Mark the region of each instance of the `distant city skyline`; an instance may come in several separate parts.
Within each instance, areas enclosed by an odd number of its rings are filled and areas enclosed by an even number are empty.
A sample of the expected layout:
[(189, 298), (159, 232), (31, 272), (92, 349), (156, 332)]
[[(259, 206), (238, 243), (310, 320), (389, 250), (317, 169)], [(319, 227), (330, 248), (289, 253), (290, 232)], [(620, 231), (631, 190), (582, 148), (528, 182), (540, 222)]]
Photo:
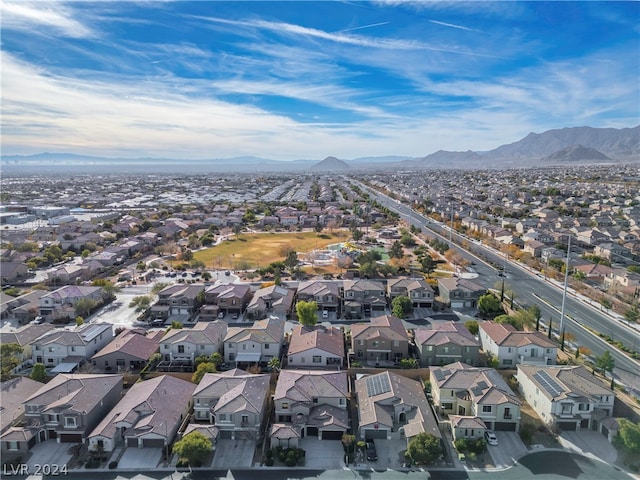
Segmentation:
[(196, 159), (253, 156), (280, 160), (321, 159), (330, 154), (343, 159), (389, 155), (424, 156), (439, 150), (489, 150), (527, 135), (557, 128), (580, 126), (624, 128), (640, 124), (640, 2), (407, 2), (394, 0), (373, 2), (69, 2), (0, 0), (2, 39), (2, 154), (28, 155), (47, 151), (124, 158), (152, 157)]

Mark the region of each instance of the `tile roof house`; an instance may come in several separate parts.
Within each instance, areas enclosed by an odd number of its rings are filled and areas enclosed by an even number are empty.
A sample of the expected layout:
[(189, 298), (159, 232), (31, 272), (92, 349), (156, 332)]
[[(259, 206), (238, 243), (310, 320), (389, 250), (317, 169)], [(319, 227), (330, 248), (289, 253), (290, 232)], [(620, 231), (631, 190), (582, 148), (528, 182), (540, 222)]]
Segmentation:
[(253, 363), (268, 363), (271, 358), (280, 358), (281, 347), (284, 339), (285, 321), (277, 317), (269, 317), (271, 318), (255, 321), (252, 327), (230, 327), (224, 339), (224, 358), (226, 363), (236, 365), (242, 363), (250, 364)]
[(153, 309), (157, 306), (164, 307), (161, 311), (166, 312), (167, 317), (155, 315), (155, 318), (166, 318), (174, 316), (179, 317), (178, 320), (187, 321), (193, 319), (204, 299), (204, 293), (205, 287), (201, 284), (194, 284), (190, 285), (177, 283), (166, 287), (158, 293), (158, 302), (152, 308), (152, 314), (157, 312)]
[(414, 341), (418, 351), (420, 366), (444, 365), (458, 361), (471, 365), (477, 365), (479, 361), (480, 342), (467, 330), (465, 326), (455, 322), (434, 322), (431, 329), (421, 327), (414, 330)]
[(340, 287), (338, 282), (332, 281), (309, 280), (300, 282), (297, 292), (297, 297), (298, 301), (315, 301), (318, 306), (318, 310), (324, 310), (334, 312), (339, 312), (340, 306)]
[(379, 317), (371, 318), (369, 323), (359, 323), (351, 325), (351, 349), (356, 361), (382, 365), (397, 362), (401, 359), (409, 357), (409, 337), (401, 319), (391, 315), (384, 315)]
[[(24, 399), (29, 397), (41, 388), (43, 384), (24, 376), (20, 376), (0, 383), (0, 392), (2, 401), (2, 405), (0, 419), (0, 435), (18, 423), (22, 423), (24, 419), (24, 408), (23, 403)], [(17, 445), (16, 448), (22, 447)]]
[(500, 324), (489, 321), (480, 323), (479, 336), (484, 351), (494, 356), (499, 362), (499, 368), (511, 368), (518, 364), (552, 365), (556, 363), (557, 355), (557, 345), (540, 332), (536, 331), (531, 332), (519, 331), (509, 324)]
[(217, 352), (222, 352), (223, 346), (223, 342), (227, 333), (227, 323), (218, 320), (213, 322), (197, 322), (192, 328), (170, 329), (160, 341), (160, 352), (164, 362), (181, 362), (193, 365), (195, 358), (203, 355), (209, 356)]
[(440, 296), (444, 302), (450, 304), (451, 308), (477, 308), (478, 299), (487, 292), (487, 289), (481, 285), (467, 278), (453, 277), (449, 278), (438, 278), (439, 292)]
[(191, 407), (191, 398), (196, 384), (167, 375), (164, 375), (136, 383), (126, 393), (103, 417), (101, 421), (87, 436), (89, 450), (103, 450), (109, 453), (118, 447), (151, 448), (166, 447), (172, 442), (179, 428)]
[(19, 280), (26, 278), (28, 275), (28, 268), (26, 264), (22, 262), (2, 261), (0, 264), (0, 279), (2, 284), (6, 285)]
[(345, 280), (343, 283), (343, 311), (346, 318), (361, 318), (368, 317), (376, 313), (383, 313), (387, 307), (386, 289), (382, 283), (378, 281), (360, 279), (358, 280)]
[(224, 315), (236, 313), (240, 316), (252, 298), (251, 287), (246, 284), (220, 284), (209, 287), (205, 290), (205, 305), (202, 306), (200, 312), (200, 320), (212, 320), (216, 318), (218, 313), (223, 313)]
[(615, 398), (615, 392), (603, 384), (603, 382), (582, 366), (552, 366), (518, 365), (516, 376), (520, 390), (526, 400), (545, 423), (556, 426), (560, 429), (574, 431), (582, 429), (595, 430), (605, 434), (611, 442), (611, 436), (606, 426), (606, 420), (612, 418)]
[(35, 340), (55, 329), (51, 324), (40, 324), (38, 325), (26, 325), (12, 332), (0, 332), (0, 344), (5, 345), (14, 343), (17, 344), (23, 348), (22, 355), (19, 356), (20, 364), (12, 372), (16, 373), (32, 363), (32, 344)]
[(247, 308), (247, 314), (249, 318), (257, 319), (261, 319), (270, 314), (278, 315), (283, 317), (291, 313), (295, 295), (294, 290), (277, 285), (273, 285), (268, 287), (257, 290), (254, 294)]
[(468, 417), (479, 417), (489, 429), (496, 430), (519, 431), (521, 402), (502, 377), (495, 369), (482, 367), (473, 367), (459, 362), (442, 367), (430, 367), (430, 381), (434, 405), (438, 406), (441, 412)]
[(58, 442), (81, 443), (105, 415), (120, 400), (123, 381), (121, 376), (115, 375), (77, 374), (59, 374), (48, 383), (42, 386), (34, 393), (23, 400), (25, 415), (25, 425), (21, 427), (14, 427), (6, 431), (0, 438), (3, 453), (12, 450), (13, 442), (19, 441), (26, 448), (33, 443), (33, 438), (37, 443), (56, 438)]
[(321, 325), (317, 325), (310, 327), (301, 325), (297, 325), (292, 329), (287, 356), (287, 366), (298, 368), (312, 368), (316, 367), (340, 369), (344, 363), (345, 354), (344, 335), (341, 329), (332, 326), (326, 327)]
[(275, 414), (275, 422), (272, 426), (270, 436), (276, 445), (289, 446), (297, 445), (297, 440), (305, 436), (310, 436), (328, 440), (340, 439), (350, 426), (349, 417), (347, 409), (347, 400), (349, 396), (347, 372), (335, 372), (300, 370), (285, 370), (280, 371), (273, 399)]
[(79, 300), (88, 299), (98, 302), (102, 302), (102, 287), (68, 285), (47, 293), (40, 298), (39, 315), (49, 319), (54, 319), (68, 317), (75, 317), (74, 311), (74, 307)]
[(6, 295), (2, 292), (2, 318), (6, 318), (12, 316), (18, 319), (23, 324), (35, 319), (35, 317), (39, 315), (40, 298), (48, 292), (45, 290), (35, 290), (17, 297), (13, 297)]
[(114, 339), (91, 358), (92, 365), (98, 370), (104, 372), (121, 372), (136, 371), (144, 367), (151, 355), (158, 351), (160, 339), (164, 332), (158, 331), (148, 333), (143, 329), (127, 329), (119, 333)]
[(225, 372), (205, 374), (193, 393), (194, 415), (195, 420), (211, 424), (217, 428), (217, 433), (214, 438), (231, 439), (258, 439), (260, 433), (269, 417), (267, 408), (270, 391), (270, 382), (271, 376), (267, 374), (252, 374), (239, 369), (233, 369)]
[(443, 439), (436, 419), (425, 395), (422, 383), (387, 370), (374, 375), (365, 375), (355, 380), (355, 390), (358, 403), (358, 439), (395, 439), (406, 438), (407, 442), (412, 438), (420, 433), (426, 432)]
[(433, 288), (422, 278), (399, 278), (395, 279), (389, 279), (387, 283), (387, 290), (390, 301), (399, 296), (405, 296), (411, 299), (414, 308), (430, 308), (433, 306), (434, 294)]
[(70, 372), (97, 353), (113, 339), (113, 326), (109, 324), (87, 324), (73, 330), (59, 329), (52, 330), (32, 342), (32, 359), (34, 363), (43, 363), (47, 368), (56, 367), (53, 371)]

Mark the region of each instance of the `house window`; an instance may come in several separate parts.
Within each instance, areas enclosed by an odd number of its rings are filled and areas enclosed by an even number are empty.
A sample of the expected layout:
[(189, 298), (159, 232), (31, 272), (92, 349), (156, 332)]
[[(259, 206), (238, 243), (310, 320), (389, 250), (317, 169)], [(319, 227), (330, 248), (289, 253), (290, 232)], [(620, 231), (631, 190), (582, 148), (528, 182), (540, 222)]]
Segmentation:
[(346, 399), (344, 398), (339, 398), (339, 405), (341, 405), (342, 406), (346, 404)]
[(26, 413), (38, 413), (38, 406), (34, 405), (27, 405), (26, 408)]
[(228, 343), (227, 346), (227, 348), (231, 348), (230, 349), (234, 348), (234, 344), (230, 343)]
[(483, 405), (482, 408), (482, 412), (485, 413), (491, 413), (492, 411), (492, 406), (490, 405)]
[(358, 345), (363, 346), (364, 344), (364, 340), (358, 340)]
[(185, 351), (184, 345), (179, 345), (178, 348), (178, 353), (184, 353)]
[(283, 410), (287, 410), (289, 407), (289, 406), (288, 402), (283, 402), (282, 404), (282, 408)]
[(362, 358), (364, 356), (364, 352), (362, 350), (358, 350), (356, 353), (357, 358)]
[(116, 361), (116, 365), (119, 367), (124, 367), (125, 365), (125, 359), (117, 359)]
[(74, 352), (76, 351), (75, 346), (71, 346), (71, 351)]
[(432, 350), (433, 352), (433, 345), (428, 345), (427, 347), (427, 351), (431, 352)]
[(221, 414), (218, 414), (218, 417), (220, 421), (226, 421), (227, 414), (223, 413), (219, 413)]
[(77, 427), (76, 417), (64, 417), (64, 426), (68, 428), (73, 428)]
[(164, 350), (169, 350), (169, 348), (170, 348), (168, 344), (164, 344), (163, 347)]
[(49, 347), (48, 350), (50, 352), (54, 352), (54, 347)]
[(265, 350), (270, 348), (270, 344), (266, 343), (264, 346)]
[(243, 350), (246, 350), (247, 349), (247, 345), (245, 344), (243, 344), (242, 347)]
[(229, 352), (229, 359), (230, 361), (234, 361), (235, 359), (235, 353), (231, 352), (230, 354)]
[(442, 408), (445, 410), (452, 410), (453, 406), (453, 404), (451, 403), (442, 403)]
[(291, 422), (292, 420), (292, 416), (290, 415), (279, 415), (278, 418), (279, 420), (277, 421), (282, 422)]
[(504, 359), (503, 361), (503, 365), (511, 365), (513, 363), (512, 359)]
[(204, 350), (205, 349), (205, 345), (203, 344), (202, 344), (198, 347), (200, 347), (200, 350)]
[(585, 403), (580, 403), (578, 407), (578, 410), (581, 411), (588, 411), (589, 409), (589, 404)]
[(565, 404), (561, 404), (561, 410), (562, 414), (568, 414), (572, 413), (572, 404), (568, 403), (563, 403)]
[(19, 450), (19, 442), (15, 441), (8, 441), (7, 443), (7, 447), (9, 451), (15, 451)]
[(444, 353), (447, 354), (449, 353), (449, 348), (448, 346), (444, 346), (443, 349)]
[(376, 340), (372, 342), (372, 345), (374, 348), (379, 346), (379, 341)]
[(394, 340), (393, 345), (395, 346), (393, 347), (398, 347), (399, 345), (399, 340)]
[(313, 397), (312, 399), (312, 403), (314, 404), (318, 404), (318, 397)]
[(512, 347), (508, 347), (508, 353), (512, 353)]
[(320, 356), (313, 356), (312, 361), (314, 363), (322, 363), (322, 357)]
[(306, 363), (306, 357), (302, 356), (301, 359), (301, 363)]
[(104, 364), (105, 366), (109, 366), (109, 361), (105, 360)]

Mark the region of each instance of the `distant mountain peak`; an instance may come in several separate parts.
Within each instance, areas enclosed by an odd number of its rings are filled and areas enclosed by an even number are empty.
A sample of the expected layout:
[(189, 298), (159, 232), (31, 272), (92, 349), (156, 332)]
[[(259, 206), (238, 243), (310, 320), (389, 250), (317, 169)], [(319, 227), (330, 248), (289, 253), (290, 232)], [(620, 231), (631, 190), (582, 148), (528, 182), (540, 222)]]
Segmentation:
[(329, 156), (321, 161), (313, 165), (310, 169), (313, 171), (324, 171), (347, 170), (352, 167), (344, 161), (332, 156)]
[(577, 144), (578, 145), (570, 145), (547, 156), (542, 159), (543, 161), (566, 162), (593, 161), (593, 160), (600, 161), (610, 161), (610, 158), (596, 149)]

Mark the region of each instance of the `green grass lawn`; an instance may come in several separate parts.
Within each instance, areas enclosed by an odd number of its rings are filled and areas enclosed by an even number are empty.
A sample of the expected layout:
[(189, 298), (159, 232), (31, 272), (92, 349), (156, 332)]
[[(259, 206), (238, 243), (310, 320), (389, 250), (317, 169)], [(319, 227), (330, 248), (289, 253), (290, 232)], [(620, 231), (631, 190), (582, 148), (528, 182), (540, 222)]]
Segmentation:
[(348, 239), (351, 235), (346, 231), (334, 231), (333, 233), (299, 232), (271, 233), (241, 233), (240, 235), (224, 241), (220, 244), (207, 249), (194, 252), (194, 258), (203, 262), (208, 268), (242, 270), (267, 267), (272, 262), (284, 260), (289, 249), (293, 249), (301, 255), (315, 249), (322, 249), (330, 244), (342, 242)]

